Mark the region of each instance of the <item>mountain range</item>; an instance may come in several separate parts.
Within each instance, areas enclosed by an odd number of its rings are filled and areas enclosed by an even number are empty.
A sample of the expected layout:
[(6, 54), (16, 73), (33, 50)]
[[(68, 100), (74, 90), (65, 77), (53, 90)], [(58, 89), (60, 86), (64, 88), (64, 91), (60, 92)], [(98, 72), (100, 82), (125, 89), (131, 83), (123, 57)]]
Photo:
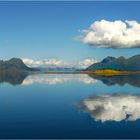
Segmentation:
[[(140, 71), (140, 55), (136, 55), (129, 58), (126, 58), (122, 56), (117, 58), (110, 56), (109, 56), (105, 58), (100, 62), (92, 64), (92, 65), (85, 69), (85, 71), (89, 71), (104, 70), (108, 69), (112, 70), (127, 71)], [(14, 73), (21, 72), (25, 72), (42, 71), (71, 71), (75, 71), (79, 70), (75, 68), (69, 68), (71, 69), (65, 68), (60, 68), (58, 67), (54, 69), (50, 68), (43, 68), (45, 69), (37, 68), (33, 68), (26, 66), (22, 60), (23, 59), (17, 58), (12, 58), (12, 59), (4, 61), (2, 60), (0, 60), (0, 73), (9, 72)]]
[(133, 56), (129, 58), (126, 59), (126, 58), (122, 56), (117, 58), (110, 56), (109, 56), (105, 58), (100, 62), (92, 64), (92, 65), (85, 69), (88, 71), (97, 70), (102, 70), (109, 69), (113, 70), (128, 71), (140, 71), (140, 55), (136, 55), (134, 56)]

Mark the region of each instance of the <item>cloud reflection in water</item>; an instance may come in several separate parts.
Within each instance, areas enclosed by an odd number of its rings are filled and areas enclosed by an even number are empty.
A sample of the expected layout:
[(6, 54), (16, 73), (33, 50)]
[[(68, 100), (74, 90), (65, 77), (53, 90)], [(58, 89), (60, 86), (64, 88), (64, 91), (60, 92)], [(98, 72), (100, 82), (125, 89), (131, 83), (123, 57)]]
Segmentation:
[(97, 82), (98, 81), (94, 79), (85, 74), (86, 75), (82, 74), (83, 75), (77, 74), (79, 75), (73, 74), (64, 74), (60, 75), (54, 74), (39, 74), (37, 75), (27, 75), (29, 76), (25, 79), (24, 80), (22, 84), (23, 85), (30, 85), (34, 83), (40, 83), (52, 85), (56, 84), (60, 84), (68, 81), (78, 81), (82, 82), (86, 84), (92, 84)]
[(81, 103), (80, 101), (80, 106), (84, 111), (89, 113), (92, 118), (96, 121), (102, 121), (100, 122), (111, 121), (120, 121), (125, 120), (130, 121), (134, 121), (140, 118), (140, 95), (123, 95), (117, 94), (113, 95), (110, 95), (98, 96), (86, 99), (84, 99)]

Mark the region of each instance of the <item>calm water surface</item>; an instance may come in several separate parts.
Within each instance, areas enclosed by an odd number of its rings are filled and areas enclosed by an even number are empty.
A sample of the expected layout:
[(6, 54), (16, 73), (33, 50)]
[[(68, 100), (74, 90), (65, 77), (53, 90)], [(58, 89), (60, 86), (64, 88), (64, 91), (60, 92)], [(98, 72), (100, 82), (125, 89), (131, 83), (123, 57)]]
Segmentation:
[(0, 138), (140, 138), (140, 132), (139, 134), (140, 126), (140, 75), (123, 76), (119, 76), (107, 78), (103, 77), (98, 77), (93, 75), (67, 74), (63, 74), (59, 75), (55, 74), (39, 74), (37, 75), (19, 76), (12, 79), (7, 77), (0, 78), (1, 85), (0, 83)]

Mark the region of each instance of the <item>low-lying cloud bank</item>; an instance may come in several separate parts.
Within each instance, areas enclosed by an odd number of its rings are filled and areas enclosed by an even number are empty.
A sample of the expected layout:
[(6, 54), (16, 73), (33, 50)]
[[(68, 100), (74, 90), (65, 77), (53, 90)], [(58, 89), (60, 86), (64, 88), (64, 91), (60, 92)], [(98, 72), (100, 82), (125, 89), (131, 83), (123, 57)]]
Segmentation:
[(85, 59), (85, 60), (78, 62), (78, 66), (81, 68), (86, 68), (91, 65), (98, 62), (96, 61), (98, 60), (90, 59)]
[(34, 67), (41, 66), (56, 66), (67, 65), (67, 63), (61, 60), (55, 59), (54, 58), (50, 59), (40, 60), (35, 60), (28, 58), (24, 58), (22, 59), (25, 64), (29, 66), (36, 66)]
[(60, 67), (71, 67), (82, 68), (86, 68), (92, 64), (96, 63), (97, 61), (98, 60), (90, 59), (86, 59), (82, 61), (78, 62), (75, 64), (71, 64), (62, 60), (52, 58), (52, 59), (39, 60), (35, 60), (28, 58), (24, 58), (22, 59), (25, 64), (31, 67), (49, 67), (53, 66)]
[(77, 38), (87, 44), (99, 47), (110, 48), (131, 48), (140, 47), (140, 23), (139, 23), (136, 21), (127, 21), (129, 20), (124, 21), (118, 20), (114, 21), (100, 20), (101, 21), (96, 21), (91, 24), (89, 28), (81, 31), (82, 33), (83, 34), (77, 37)]
[(89, 113), (91, 117), (95, 119), (97, 121), (105, 122), (106, 121), (120, 121), (125, 120), (130, 121), (134, 121), (138, 119), (140, 119), (140, 96), (138, 95), (103, 95), (105, 96), (100, 96), (86, 99), (82, 101), (80, 105), (81, 105), (83, 110)]

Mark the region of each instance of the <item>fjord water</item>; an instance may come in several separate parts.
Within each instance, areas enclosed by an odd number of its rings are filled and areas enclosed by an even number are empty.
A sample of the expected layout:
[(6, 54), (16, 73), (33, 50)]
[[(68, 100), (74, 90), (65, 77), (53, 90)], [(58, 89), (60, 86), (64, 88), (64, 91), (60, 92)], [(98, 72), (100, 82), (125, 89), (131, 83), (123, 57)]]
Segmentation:
[(4, 76), (1, 80), (0, 91), (0, 138), (140, 138), (140, 132), (139, 134), (140, 126), (140, 79), (139, 75), (127, 76), (120, 76), (105, 78), (107, 77), (98, 77), (94, 75), (74, 74), (40, 74), (36, 75), (28, 75), (20, 76), (12, 79)]

